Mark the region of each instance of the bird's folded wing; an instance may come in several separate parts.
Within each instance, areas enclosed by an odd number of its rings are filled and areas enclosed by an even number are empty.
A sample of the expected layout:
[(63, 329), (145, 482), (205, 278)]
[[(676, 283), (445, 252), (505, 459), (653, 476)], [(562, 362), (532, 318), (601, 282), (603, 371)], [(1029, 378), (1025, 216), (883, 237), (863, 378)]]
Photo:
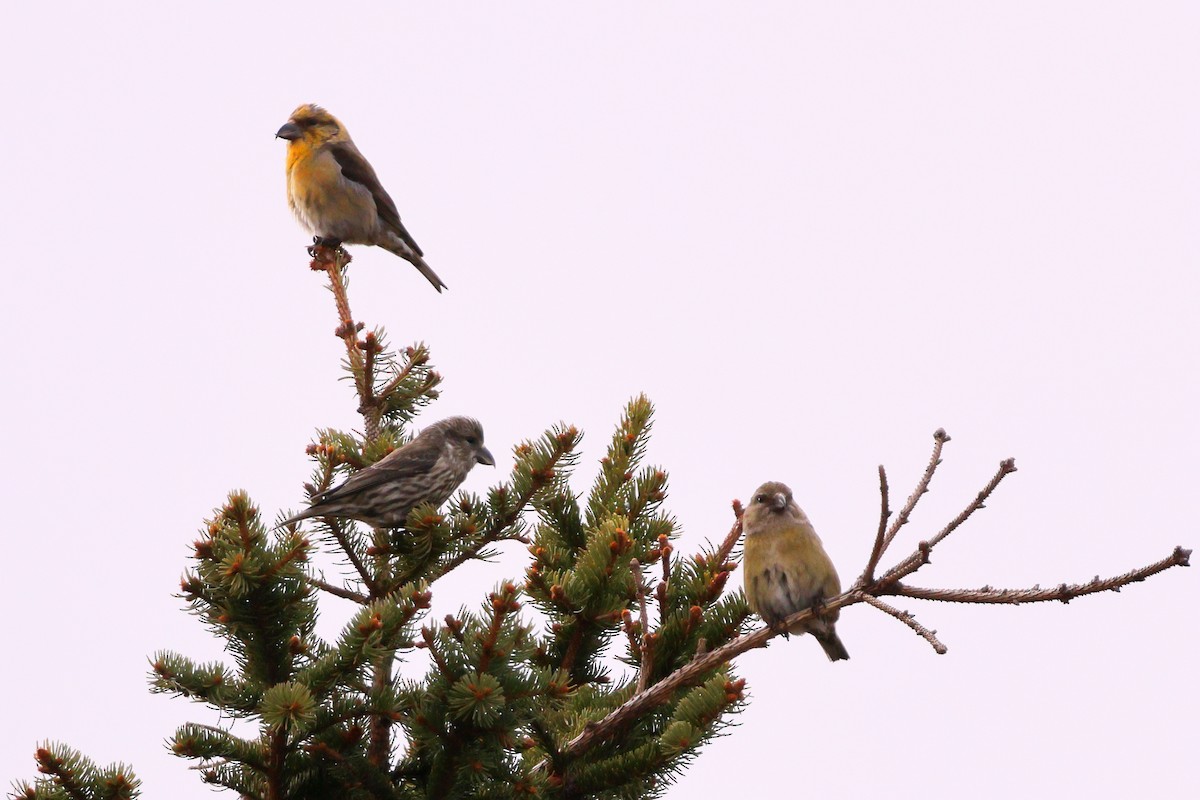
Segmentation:
[(342, 500), (383, 484), (401, 481), (428, 474), (433, 468), (441, 454), (441, 448), (436, 446), (428, 447), (410, 445), (394, 452), (375, 464), (356, 473), (340, 484), (313, 498), (313, 504), (332, 499)]
[(423, 256), (423, 251), (403, 226), (396, 206), (379, 181), (372, 167), (352, 143), (339, 143), (331, 146), (330, 150), (341, 169), (343, 177), (368, 189), (374, 199), (378, 216), (390, 228), (418, 255)]

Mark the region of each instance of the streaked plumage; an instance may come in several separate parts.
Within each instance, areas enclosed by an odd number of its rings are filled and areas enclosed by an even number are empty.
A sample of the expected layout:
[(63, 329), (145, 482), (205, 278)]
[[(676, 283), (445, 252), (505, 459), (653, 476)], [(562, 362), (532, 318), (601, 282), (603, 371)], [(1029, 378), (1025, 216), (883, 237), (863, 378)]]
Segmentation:
[(494, 465), (494, 458), (484, 445), (482, 428), (478, 421), (465, 417), (451, 417), (430, 425), (409, 443), (353, 475), (341, 484), (313, 497), (308, 509), (283, 521), (282, 525), (313, 517), (324, 516), (356, 519), (375, 527), (402, 527), (412, 509), (425, 501), (439, 507), (458, 488), (476, 463)]
[(379, 181), (374, 170), (357, 148), (342, 123), (316, 104), (305, 104), (297, 108), (275, 136), (288, 140), (286, 165), (288, 202), (301, 224), (325, 244), (336, 246), (342, 243), (377, 245), (411, 262), (439, 292), (446, 286), (423, 259), (423, 252), (401, 222), (396, 206)]
[[(742, 518), (745, 536), (743, 566), (745, 594), (750, 607), (769, 625), (777, 625), (790, 615), (811, 607), (816, 602), (831, 598), (841, 593), (840, 581), (834, 567), (808, 518), (795, 502), (790, 488), (780, 482), (767, 482), (758, 488)], [(789, 629), (790, 633), (812, 633), (831, 661), (848, 659), (849, 655), (833, 627), (839, 612), (833, 610), (822, 616)]]

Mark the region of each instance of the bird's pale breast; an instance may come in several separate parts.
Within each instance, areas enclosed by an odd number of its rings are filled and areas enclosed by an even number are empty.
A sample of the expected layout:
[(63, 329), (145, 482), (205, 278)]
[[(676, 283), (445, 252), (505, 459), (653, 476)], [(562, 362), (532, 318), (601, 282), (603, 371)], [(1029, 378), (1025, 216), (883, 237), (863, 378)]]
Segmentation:
[(766, 619), (778, 619), (812, 606), (814, 599), (838, 594), (836, 573), (815, 532), (802, 525), (775, 524), (747, 537), (744, 554), (745, 586), (747, 599), (753, 609)]
[(347, 181), (333, 156), (325, 150), (298, 146), (295, 154), (289, 146), (287, 162), (289, 204), (303, 226), (319, 236), (335, 238), (348, 243), (371, 243), (378, 225), (374, 200), (365, 188)]

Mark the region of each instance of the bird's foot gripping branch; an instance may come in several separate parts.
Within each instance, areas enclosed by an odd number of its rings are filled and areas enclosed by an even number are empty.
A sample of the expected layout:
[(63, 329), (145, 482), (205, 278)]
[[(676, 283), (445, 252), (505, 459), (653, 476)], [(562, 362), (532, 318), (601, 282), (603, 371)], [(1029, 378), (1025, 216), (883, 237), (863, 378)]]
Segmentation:
[(313, 260), (310, 264), (310, 269), (317, 271), (327, 270), (331, 264), (340, 268), (348, 264), (352, 259), (339, 240), (333, 239), (326, 239), (319, 236), (313, 236), (313, 243), (305, 249)]
[[(878, 469), (881, 498), (880, 520), (863, 572), (849, 590), (768, 626), (761, 627), (712, 650), (698, 649), (693, 660), (648, 685), (639, 685), (636, 693), (598, 722), (589, 723), (554, 755), (563, 764), (598, 747), (611, 747), (625, 731), (683, 690), (696, 684), (746, 651), (764, 646), (776, 635), (810, 626), (821, 617), (861, 602), (877, 609), (907, 625), (941, 655), (948, 651), (933, 631), (920, 624), (910, 612), (896, 608), (880, 599), (886, 595), (971, 604), (1015, 604), (1054, 601), (1068, 602), (1079, 596), (1120, 589), (1176, 566), (1189, 566), (1190, 550), (1179, 547), (1159, 561), (1104, 580), (1098, 576), (1083, 584), (1060, 584), (1051, 588), (999, 589), (988, 586), (977, 589), (938, 589), (913, 586), (902, 581), (929, 563), (932, 551), (983, 506), (1002, 480), (1017, 469), (1012, 459), (1003, 460), (995, 474), (964, 510), (929, 538), (919, 541), (915, 549), (877, 577), (876, 570), (901, 529), (905, 526), (921, 497), (928, 492), (949, 436), (940, 428), (934, 435), (934, 449), (926, 469), (896, 517), (891, 515), (887, 475), (882, 465)], [(724, 562), (742, 535), (745, 516), (741, 503), (734, 500), (735, 523), (714, 556)]]

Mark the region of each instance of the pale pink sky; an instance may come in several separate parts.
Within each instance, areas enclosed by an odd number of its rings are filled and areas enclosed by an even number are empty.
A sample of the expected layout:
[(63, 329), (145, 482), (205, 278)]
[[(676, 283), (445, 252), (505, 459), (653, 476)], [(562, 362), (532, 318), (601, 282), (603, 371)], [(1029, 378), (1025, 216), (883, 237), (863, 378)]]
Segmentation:
[[(147, 657), (165, 647), (208, 661), (223, 653), (173, 595), (201, 521), (232, 487), (247, 488), (268, 514), (299, 505), (309, 468), (302, 450), (317, 427), (356, 425), (331, 304), (284, 202), (283, 144), (271, 137), (298, 102), (321, 102), (345, 122), (450, 291), (439, 297), (410, 266), (384, 251), (356, 249), (350, 289), (357, 318), (387, 327), (394, 344), (426, 340), (447, 382), (425, 422), (460, 412), (480, 417), (500, 466), (473, 472), (466, 487), (480, 492), (511, 467), (510, 446), (563, 419), (586, 431), (578, 484), (585, 487), (627, 397), (645, 391), (659, 407), (649, 460), (668, 469), (685, 552), (729, 530), (729, 502), (769, 478), (789, 482), (847, 581), (862, 567), (878, 512), (875, 465), (887, 464), (899, 504), (925, 464), (935, 427), (951, 432), (945, 463), (901, 547), (933, 532), (970, 500), (1005, 456), (1021, 469), (919, 576), (926, 586), (1025, 586), (1117, 573), (1200, 543), (1196, 522), (1200, 324), (1200, 6), (1194, 3), (610, 3), (193, 5), (43, 2), (6, 5), (0, 208), (8, 270), (0, 310), (6, 570), (0, 585), (0, 780), (33, 778), (32, 748), (46, 737), (67, 742), (100, 761), (132, 761), (150, 797), (206, 797), (208, 790), (161, 744), (182, 721), (218, 722), (208, 709), (146, 692)], [(904, 604), (950, 646), (941, 658), (900, 624), (858, 605), (838, 625), (853, 660), (831, 666), (811, 641), (780, 642), (737, 662), (753, 696), (736, 729), (703, 751), (668, 798), (813, 797), (1189, 797), (1197, 782), (1198, 572), (1178, 569), (1120, 593), (1037, 607), (981, 608)], [(476, 564), (436, 587), (434, 617), (478, 600), (500, 578), (519, 575), (526, 556), (514, 546), (498, 564)], [(327, 601), (320, 631), (332, 636), (349, 610)]]

